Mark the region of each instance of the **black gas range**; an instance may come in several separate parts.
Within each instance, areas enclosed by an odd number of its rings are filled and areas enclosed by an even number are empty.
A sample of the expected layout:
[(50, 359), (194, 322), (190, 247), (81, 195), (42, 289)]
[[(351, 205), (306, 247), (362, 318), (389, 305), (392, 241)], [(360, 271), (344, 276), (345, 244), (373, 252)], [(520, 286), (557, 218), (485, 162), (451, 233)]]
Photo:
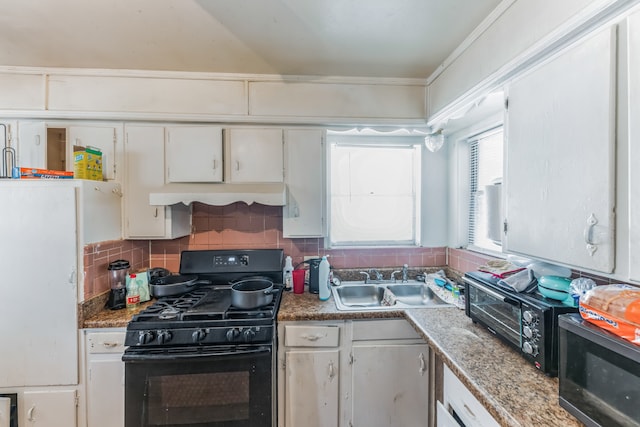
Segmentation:
[[(250, 250), (210, 250), (181, 252), (180, 275), (197, 276), (198, 282), (206, 282), (181, 295), (163, 297), (133, 317), (127, 327), (123, 360), (125, 364), (125, 427), (142, 426), (275, 426), (275, 399), (276, 333), (275, 322), (282, 295), (283, 250), (279, 249), (254, 249)], [(252, 309), (235, 308), (232, 303), (231, 286), (236, 281), (257, 277), (271, 281), (277, 290), (268, 304)]]

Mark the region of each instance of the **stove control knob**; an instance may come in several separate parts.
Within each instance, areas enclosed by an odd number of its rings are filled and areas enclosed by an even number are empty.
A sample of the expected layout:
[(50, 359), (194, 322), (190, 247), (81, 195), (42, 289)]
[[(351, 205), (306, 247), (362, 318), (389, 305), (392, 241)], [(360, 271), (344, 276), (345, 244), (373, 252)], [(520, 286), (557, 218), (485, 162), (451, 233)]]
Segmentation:
[(538, 330), (534, 328), (528, 326), (524, 326), (523, 329), (523, 333), (527, 338), (532, 339), (536, 338), (538, 335)]
[(522, 316), (524, 320), (528, 323), (533, 323), (537, 321), (538, 319), (538, 317), (536, 313), (528, 310), (526, 311), (524, 311)]
[(158, 344), (164, 344), (170, 341), (172, 337), (172, 336), (171, 332), (167, 331), (158, 331), (157, 340)]
[(194, 343), (197, 343), (201, 341), (205, 338), (206, 334), (206, 331), (203, 329), (198, 329), (192, 333), (192, 339)]
[(238, 329), (234, 328), (230, 329), (229, 329), (226, 334), (227, 341), (233, 342), (231, 341), (233, 341), (240, 336), (240, 332)]
[(255, 336), (256, 334), (254, 330), (250, 329), (246, 329), (243, 333), (243, 338), (245, 342), (251, 342)]
[(154, 340), (155, 336), (153, 332), (149, 331), (140, 331), (138, 337), (138, 345), (142, 345), (150, 343)]
[(525, 342), (522, 347), (522, 348), (524, 352), (533, 356), (537, 356), (538, 352), (538, 348), (537, 345), (532, 344), (528, 342)]

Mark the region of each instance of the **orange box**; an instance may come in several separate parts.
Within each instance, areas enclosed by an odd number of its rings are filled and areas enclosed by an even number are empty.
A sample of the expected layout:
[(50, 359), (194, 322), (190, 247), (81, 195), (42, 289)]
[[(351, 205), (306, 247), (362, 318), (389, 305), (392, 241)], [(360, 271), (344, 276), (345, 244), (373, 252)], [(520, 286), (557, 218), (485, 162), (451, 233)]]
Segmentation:
[(73, 179), (73, 172), (69, 171), (63, 171), (42, 169), (36, 168), (14, 167), (12, 171), (12, 178), (17, 179)]

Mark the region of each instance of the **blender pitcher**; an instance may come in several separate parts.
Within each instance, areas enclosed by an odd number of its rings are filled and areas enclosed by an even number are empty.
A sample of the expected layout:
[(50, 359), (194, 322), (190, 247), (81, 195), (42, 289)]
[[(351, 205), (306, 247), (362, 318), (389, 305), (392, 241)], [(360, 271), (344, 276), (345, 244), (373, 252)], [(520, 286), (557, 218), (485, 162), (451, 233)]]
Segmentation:
[(109, 298), (107, 303), (108, 307), (115, 310), (124, 308), (126, 304), (126, 278), (129, 272), (130, 265), (128, 261), (124, 260), (117, 260), (110, 263), (108, 267), (109, 272), (110, 292)]

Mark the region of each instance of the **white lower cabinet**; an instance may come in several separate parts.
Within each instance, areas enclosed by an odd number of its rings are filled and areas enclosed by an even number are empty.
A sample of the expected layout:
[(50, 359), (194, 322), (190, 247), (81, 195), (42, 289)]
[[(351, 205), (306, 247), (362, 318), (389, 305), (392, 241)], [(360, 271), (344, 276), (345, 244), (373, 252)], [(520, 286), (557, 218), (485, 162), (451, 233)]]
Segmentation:
[(351, 404), (346, 426), (397, 427), (428, 426), (428, 411), (429, 381), (428, 360), (429, 350), (427, 345), (406, 321), (401, 319), (389, 320), (364, 320), (351, 322), (352, 342), (349, 358), (351, 379)]
[[(443, 378), (443, 403), (438, 402), (437, 417), (436, 427), (440, 427), (458, 426), (499, 427), (498, 423), (449, 368), (445, 364)], [(456, 418), (461, 421), (456, 422)]]
[(322, 322), (283, 322), (278, 325), (279, 340), (278, 357), (278, 427), (312, 426), (325, 427), (390, 426), (394, 427), (428, 425), (428, 347), (404, 319)]
[(352, 349), (353, 358), (352, 373), (352, 426), (427, 426), (429, 413), (426, 409), (428, 402), (428, 373), (427, 368), (428, 348), (426, 344), (390, 344), (380, 344), (354, 345)]
[(98, 330), (85, 330), (86, 392), (87, 427), (124, 427), (124, 364), (121, 359), (124, 351), (125, 328), (118, 329)]
[(77, 396), (77, 391), (73, 389), (65, 390), (51, 390), (25, 391), (22, 396), (22, 412), (20, 415), (20, 424), (24, 423), (25, 426), (62, 427), (72, 427), (77, 425), (77, 412), (76, 408)]
[(279, 347), (278, 352), (278, 427), (292, 427), (301, 426), (310, 427), (339, 426), (339, 405), (341, 344), (344, 340), (344, 322), (318, 322), (290, 323), (278, 324)]

